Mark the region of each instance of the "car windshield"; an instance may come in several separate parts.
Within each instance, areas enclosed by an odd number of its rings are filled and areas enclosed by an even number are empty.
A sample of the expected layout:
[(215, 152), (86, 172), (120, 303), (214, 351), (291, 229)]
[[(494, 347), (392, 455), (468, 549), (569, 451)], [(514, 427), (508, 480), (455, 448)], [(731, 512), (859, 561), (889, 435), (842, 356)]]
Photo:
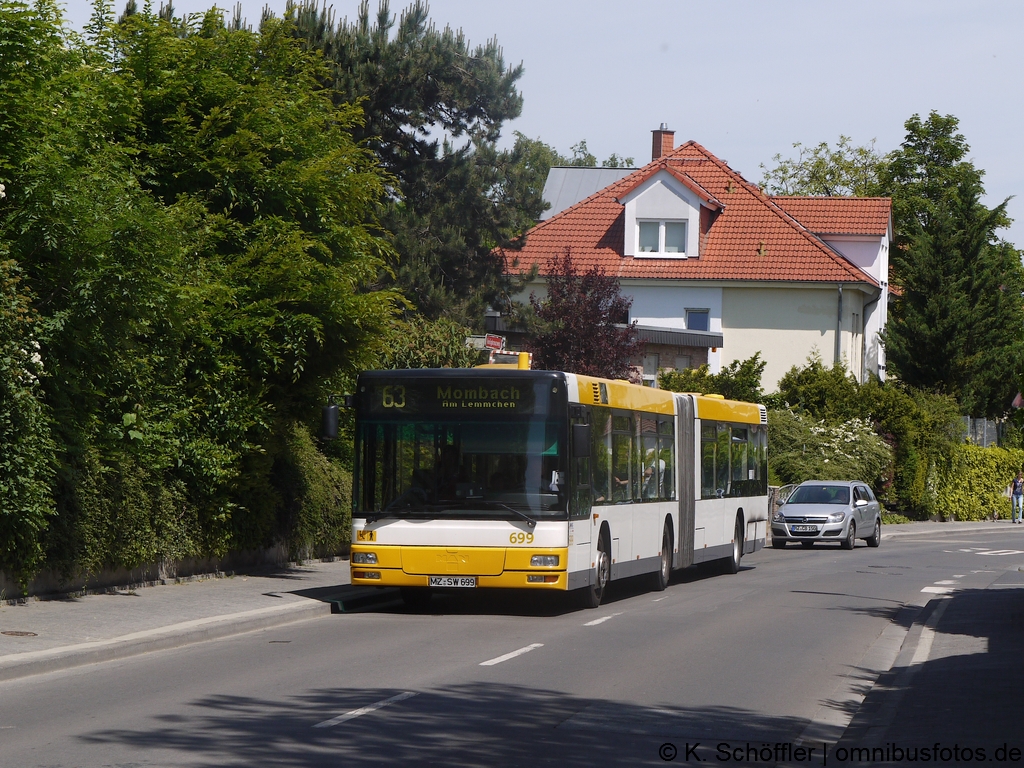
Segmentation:
[(788, 499), (787, 504), (829, 504), (844, 505), (849, 503), (850, 491), (848, 486), (824, 485), (800, 485)]

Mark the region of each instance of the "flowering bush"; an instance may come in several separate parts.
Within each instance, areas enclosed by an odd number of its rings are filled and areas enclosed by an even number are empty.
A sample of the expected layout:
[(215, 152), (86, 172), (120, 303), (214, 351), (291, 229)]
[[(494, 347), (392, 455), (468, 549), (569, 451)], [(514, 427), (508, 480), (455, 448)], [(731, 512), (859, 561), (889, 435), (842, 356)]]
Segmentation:
[(834, 480), (861, 480), (879, 489), (890, 471), (892, 460), (892, 449), (874, 432), (870, 423), (865, 420), (854, 418), (833, 426), (789, 410), (769, 411), (769, 470), (773, 483), (797, 483), (811, 479)]

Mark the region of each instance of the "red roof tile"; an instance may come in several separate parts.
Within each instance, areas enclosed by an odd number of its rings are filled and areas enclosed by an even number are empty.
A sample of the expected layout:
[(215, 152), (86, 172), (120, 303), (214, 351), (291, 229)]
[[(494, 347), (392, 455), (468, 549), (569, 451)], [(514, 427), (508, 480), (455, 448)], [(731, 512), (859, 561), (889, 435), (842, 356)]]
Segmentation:
[[(692, 141), (533, 227), (526, 235), (522, 250), (506, 252), (510, 270), (522, 271), (537, 263), (543, 272), (552, 257), (561, 256), (568, 247), (578, 268), (585, 270), (600, 265), (608, 275), (620, 278), (647, 278), (713, 280), (859, 282), (877, 285), (875, 280), (824, 243), (783, 208), (702, 147)], [(679, 259), (623, 256), (624, 236), (624, 208), (617, 200), (663, 164), (675, 171), (674, 176), (685, 175), (707, 198), (724, 206), (701, 243), (699, 258)]]
[(774, 196), (772, 200), (811, 231), (817, 234), (838, 234), (884, 236), (889, 230), (891, 211), (891, 198), (811, 197)]

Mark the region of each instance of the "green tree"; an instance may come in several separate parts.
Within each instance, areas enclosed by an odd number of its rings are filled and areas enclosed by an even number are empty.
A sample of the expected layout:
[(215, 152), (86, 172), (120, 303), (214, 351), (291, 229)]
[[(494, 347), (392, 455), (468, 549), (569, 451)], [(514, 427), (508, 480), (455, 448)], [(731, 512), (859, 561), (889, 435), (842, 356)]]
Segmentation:
[[(371, 153), (351, 138), (362, 117), (358, 108), (334, 105), (321, 56), (304, 50), (286, 20), (266, 19), (258, 31), (225, 27), (218, 11), (184, 21), (138, 9), (116, 24), (100, 2), (85, 40), (61, 32), (59, 14), (17, 6), (16, 24), (0, 24), (0, 44), (11, 34), (25, 70), (42, 75), (5, 80), (1, 113), (35, 114), (2, 138), (12, 150), (2, 171), (8, 198), (0, 203), (0, 242), (20, 266), (39, 318), (40, 392), (52, 410), (60, 463), (54, 493), (57, 511), (46, 540), (51, 561), (67, 572), (224, 551), (305, 537), (314, 519), (336, 524), (300, 501), (329, 498), (341, 486), (308, 457), (309, 446), (298, 430), (323, 399), (373, 360), (378, 338), (390, 328), (399, 297), (388, 291), (369, 291), (391, 253), (374, 215), (390, 184)], [(289, 467), (309, 470), (299, 482)]]
[(953, 396), (967, 415), (995, 417), (1005, 413), (1022, 382), (1024, 351), (1024, 272), (1019, 251), (997, 237), (997, 231), (1008, 223), (1004, 203), (990, 209), (981, 204), (983, 173), (965, 158), (969, 149), (954, 117), (931, 113), (926, 121), (915, 115), (906, 122), (907, 136), (900, 149), (891, 154), (881, 175), (882, 188), (892, 194), (895, 220), (899, 229), (898, 246), (892, 253), (893, 282), (903, 290), (893, 301), (891, 318), (884, 334), (887, 358), (894, 371), (909, 385)]
[(769, 195), (828, 196), (871, 196), (879, 194), (879, 175), (885, 163), (885, 158), (875, 150), (874, 139), (867, 146), (854, 146), (850, 137), (841, 135), (833, 149), (826, 141), (809, 148), (798, 142), (792, 146), (797, 150), (797, 157), (784, 159), (780, 153), (771, 158), (774, 166), (769, 168), (762, 164), (763, 175), (761, 185)]
[[(373, 18), (365, 0), (353, 21), (335, 22), (333, 10), (312, 0), (289, 6), (288, 14), (295, 14), (295, 34), (326, 57), (330, 70), (327, 79), (338, 103), (361, 103), (366, 123), (354, 129), (356, 138), (374, 151), (396, 182), (381, 220), (399, 255), (392, 280), (385, 278), (383, 285), (397, 284), (428, 319), (445, 315), (460, 322), (480, 324), (486, 303), (497, 303), (502, 293), (504, 261), (493, 251), (521, 234), (524, 222), (520, 210), (506, 204), (503, 187), (514, 158), (496, 147), (503, 123), (520, 115), (522, 99), (515, 86), (523, 68), (506, 66), (496, 39), (472, 49), (461, 31), (439, 30), (430, 21), (426, 4), (417, 0), (396, 19), (384, 0)], [(529, 218), (540, 215), (536, 207)]]
[(708, 394), (719, 394), (729, 399), (750, 402), (762, 402), (764, 395), (761, 385), (761, 378), (766, 364), (758, 352), (744, 361), (735, 360), (722, 368), (719, 374), (711, 374), (707, 363), (696, 368), (674, 371), (660, 371), (658, 377), (659, 387), (669, 391)]

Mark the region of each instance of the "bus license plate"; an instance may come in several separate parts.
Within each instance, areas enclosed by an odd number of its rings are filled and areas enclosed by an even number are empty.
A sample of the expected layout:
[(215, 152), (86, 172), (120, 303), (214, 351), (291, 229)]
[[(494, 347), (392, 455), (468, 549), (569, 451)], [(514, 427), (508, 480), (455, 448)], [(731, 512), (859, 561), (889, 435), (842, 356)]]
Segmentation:
[(429, 576), (429, 587), (435, 587), (475, 588), (477, 585), (476, 577)]
[(817, 532), (817, 526), (813, 525), (793, 525), (791, 530), (795, 533), (800, 533)]

